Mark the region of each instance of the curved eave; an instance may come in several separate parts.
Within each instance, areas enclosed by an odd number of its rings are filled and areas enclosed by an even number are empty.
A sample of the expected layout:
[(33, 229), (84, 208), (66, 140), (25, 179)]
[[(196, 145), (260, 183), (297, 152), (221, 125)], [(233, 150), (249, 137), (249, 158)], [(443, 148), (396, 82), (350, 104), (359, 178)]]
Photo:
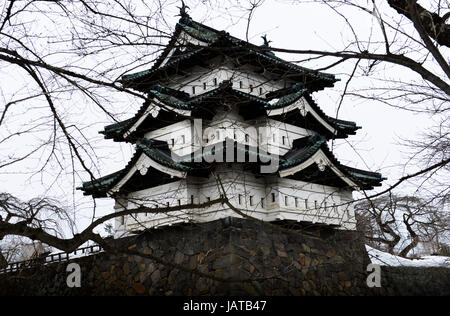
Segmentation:
[(267, 54), (263, 51), (257, 51), (257, 46), (249, 50), (257, 56), (265, 60), (273, 63), (287, 70), (293, 71), (299, 74), (307, 75), (315, 80), (325, 81), (328, 82), (324, 84), (324, 87), (333, 87), (335, 82), (340, 81), (334, 75), (320, 72), (300, 66), (284, 60), (278, 57), (273, 54)]
[(304, 96), (308, 103), (314, 110), (320, 116), (344, 132), (351, 135), (354, 135), (358, 129), (361, 129), (361, 127), (356, 125), (356, 123), (351, 121), (343, 120), (331, 117), (325, 114), (321, 108), (319, 106), (313, 99), (310, 94), (305, 94)]
[(190, 167), (181, 162), (177, 162), (173, 160), (170, 153), (167, 149), (167, 143), (151, 140), (143, 139), (137, 146), (137, 150), (126, 167), (122, 170), (96, 180), (83, 183), (82, 187), (76, 188), (84, 191), (84, 195), (91, 195), (94, 197), (104, 197), (113, 195), (118, 192), (127, 182), (132, 176), (138, 172), (145, 176), (151, 167), (172, 177), (185, 178)]
[(135, 121), (134, 117), (120, 122), (108, 125), (104, 127), (104, 130), (98, 132), (101, 134), (103, 134), (105, 139), (112, 139), (115, 141), (126, 141), (123, 137), (124, 132), (125, 132), (129, 129), (130, 125), (134, 123)]
[(293, 149), (284, 156), (285, 162), (280, 163), (279, 173), (280, 177), (287, 177), (295, 174), (315, 164), (324, 171), (326, 167), (330, 168), (334, 173), (337, 176), (351, 188), (355, 190), (369, 190), (376, 186), (380, 186), (382, 181), (385, 180), (379, 173), (372, 172), (349, 167), (341, 164), (329, 149), (324, 139), (317, 135), (314, 135), (301, 142), (306, 143), (303, 147)]
[(313, 100), (306, 91), (300, 90), (299, 92), (288, 95), (287, 98), (290, 102), (278, 102), (270, 107), (265, 108), (267, 115), (274, 117), (276, 116), (282, 118), (284, 115), (291, 114), (296, 111), (295, 115), (299, 115), (304, 119), (308, 113), (328, 132), (329, 138), (345, 138), (349, 135), (354, 135), (359, 128), (354, 122), (335, 119), (327, 116)]
[(133, 134), (146, 119), (150, 116), (156, 118), (161, 110), (172, 111), (181, 116), (189, 117), (191, 114), (191, 109), (195, 108), (185, 102), (176, 98), (177, 97), (162, 93), (156, 90), (151, 90), (149, 95), (152, 99), (147, 100), (133, 117), (124, 121), (106, 126), (104, 130), (99, 132), (104, 135), (106, 139), (114, 139), (114, 141), (127, 141), (128, 137)]
[(107, 197), (107, 188), (108, 188), (119, 179), (123, 171), (123, 170), (111, 174), (92, 181), (87, 182), (83, 182), (81, 187), (77, 187), (77, 190), (83, 191), (84, 195), (91, 195), (95, 198)]
[(154, 71), (160, 67), (164, 61), (168, 58), (172, 51), (176, 48), (175, 45), (179, 39), (182, 29), (179, 25), (177, 25), (173, 34), (169, 42), (165, 47), (163, 51), (156, 60), (151, 68), (147, 70), (127, 75), (122, 76), (120, 82), (126, 87), (128, 87), (127, 83), (131, 82), (138, 79), (142, 78), (146, 75)]
[(301, 171), (314, 164), (317, 164), (318, 166), (329, 167), (341, 180), (347, 184), (347, 186), (355, 190), (359, 190), (361, 186), (350, 177), (340, 170), (340, 168), (333, 163), (321, 149), (320, 149), (311, 156), (303, 162), (299, 162), (290, 167), (280, 168), (279, 174), (282, 178), (290, 176), (295, 174)]

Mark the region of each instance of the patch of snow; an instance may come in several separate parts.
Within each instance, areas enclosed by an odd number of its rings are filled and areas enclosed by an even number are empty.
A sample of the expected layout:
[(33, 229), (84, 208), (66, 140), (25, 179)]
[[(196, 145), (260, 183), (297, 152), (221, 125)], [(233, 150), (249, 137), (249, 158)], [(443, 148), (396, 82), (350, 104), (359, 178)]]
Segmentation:
[(276, 103), (280, 100), (277, 98), (270, 100), (268, 103), (271, 105), (277, 104)]
[(422, 267), (443, 267), (450, 268), (450, 257), (442, 256), (425, 256), (419, 259), (408, 259), (397, 256), (378, 250), (366, 245), (366, 248), (372, 263), (377, 264), (383, 266), (399, 266)]

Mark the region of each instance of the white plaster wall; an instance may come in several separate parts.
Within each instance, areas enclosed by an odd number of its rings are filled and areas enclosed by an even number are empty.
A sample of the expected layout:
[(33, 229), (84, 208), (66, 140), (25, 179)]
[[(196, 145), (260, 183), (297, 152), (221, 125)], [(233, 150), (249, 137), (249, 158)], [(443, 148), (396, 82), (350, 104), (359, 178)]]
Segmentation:
[[(132, 193), (125, 198), (128, 203), (121, 202), (116, 205), (116, 211), (146, 206), (150, 208), (181, 205), (194, 203), (199, 204), (219, 198), (223, 191), (218, 189), (222, 187), (226, 190), (226, 195), (237, 209), (245, 214), (264, 221), (285, 220), (332, 225), (340, 229), (354, 230), (356, 226), (353, 208), (350, 203), (352, 199), (351, 192), (327, 186), (274, 177), (256, 178), (253, 174), (243, 171), (239, 165), (222, 164), (216, 171), (216, 176), (208, 179), (200, 178), (190, 178), (153, 188)], [(120, 218), (116, 222), (116, 231), (121, 232), (132, 231), (184, 222), (206, 222), (230, 216), (242, 217), (225, 205), (215, 204), (207, 208), (178, 211), (156, 214), (149, 213), (126, 217), (122, 225)], [(221, 185), (217, 182), (217, 176), (221, 181)]]
[(258, 74), (249, 66), (242, 66), (238, 69), (233, 68), (231, 65), (218, 59), (211, 61), (210, 68), (194, 66), (186, 72), (190, 73), (185, 76), (172, 76), (167, 83), (170, 88), (183, 91), (189, 94), (193, 97), (210, 91), (219, 87), (220, 82), (232, 80), (233, 88), (240, 91), (251, 94), (258, 97), (264, 98), (267, 93), (281, 89), (292, 83), (288, 80), (281, 80), (273, 78), (271, 74)]
[[(202, 137), (201, 141), (203, 145), (212, 145), (223, 141), (227, 138), (234, 139), (241, 143), (259, 147), (270, 154), (283, 155), (292, 148), (293, 142), (296, 139), (311, 135), (312, 131), (271, 119), (265, 119), (245, 122), (234, 112), (228, 113), (220, 113), (210, 122), (202, 121)], [(190, 120), (185, 120), (145, 134), (145, 138), (159, 140), (167, 142), (171, 150), (177, 155), (182, 156), (190, 154), (195, 147), (193, 140), (193, 122)]]

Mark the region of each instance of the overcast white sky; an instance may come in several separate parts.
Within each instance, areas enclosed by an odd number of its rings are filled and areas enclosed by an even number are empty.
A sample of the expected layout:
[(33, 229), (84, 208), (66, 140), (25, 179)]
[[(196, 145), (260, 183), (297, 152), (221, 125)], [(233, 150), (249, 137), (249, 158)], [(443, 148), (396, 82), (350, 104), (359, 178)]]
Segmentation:
[[(405, 174), (403, 165), (407, 159), (398, 143), (400, 138), (410, 138), (426, 128), (432, 123), (426, 115), (419, 115), (393, 108), (381, 103), (346, 97), (340, 110), (339, 118), (354, 121), (361, 127), (356, 136), (348, 138), (356, 147), (360, 156), (344, 143), (337, 148), (336, 156), (344, 163), (356, 167), (380, 172), (388, 178), (385, 185), (394, 183), (396, 179)], [(255, 44), (262, 44), (261, 36), (266, 33), (273, 47), (296, 49), (312, 49), (333, 51), (342, 49), (351, 36), (350, 30), (345, 24), (343, 18), (325, 6), (312, 3), (293, 5), (288, 1), (266, 0), (262, 6), (256, 10), (251, 21), (249, 32), (249, 41)], [(25, 198), (31, 198), (37, 194), (45, 194), (69, 198), (64, 202), (71, 206), (72, 186), (66, 185), (72, 181), (71, 170), (66, 170), (56, 186), (48, 192), (49, 183), (36, 177), (30, 182), (25, 180), (29, 177), (10, 173), (16, 170), (0, 172), (0, 191), (6, 191)], [(220, 7), (212, 9), (195, 1), (185, 0), (190, 7), (189, 13), (193, 18), (219, 30), (223, 29), (244, 40), (246, 32), (247, 17), (245, 13), (219, 1), (213, 3)], [(335, 115), (341, 92), (346, 81), (354, 66), (354, 60), (326, 71), (335, 75), (342, 80), (336, 86), (313, 94), (320, 106), (330, 117)], [(101, 176), (116, 171), (126, 165), (132, 153), (132, 147), (126, 145), (121, 147), (118, 143), (98, 138), (105, 151), (101, 172)], [(345, 16), (357, 27), (358, 32), (362, 37), (371, 33), (380, 35), (376, 19), (370, 16), (348, 11)], [(92, 113), (80, 106), (80, 121), (98, 116), (98, 124), (91, 126), (89, 132), (93, 135), (109, 121), (97, 111)], [(380, 77), (410, 76), (413, 81), (418, 77), (407, 71), (403, 71), (398, 67), (389, 66), (384, 69), (392, 69), (379, 74)], [(174, 1), (172, 6), (166, 8), (167, 22), (175, 27), (178, 1)], [(99, 215), (112, 211), (112, 200), (98, 200)], [(82, 196), (82, 192), (76, 191), (75, 196), (76, 204), (80, 209), (89, 208), (91, 204), (82, 204), (91, 200)], [(128, 114), (122, 118), (131, 117), (140, 105), (138, 101), (122, 105)], [(354, 89), (368, 84), (368, 78), (354, 78), (349, 88)], [(81, 210), (77, 216), (80, 230), (91, 217), (84, 217)], [(290, 56), (277, 53), (278, 56), (291, 60), (302, 60), (304, 56)], [(312, 68), (325, 65), (314, 61), (301, 65)], [(75, 107), (84, 100), (66, 100)], [(122, 102), (128, 102), (129, 98), (124, 98)], [(29, 138), (24, 143), (34, 141)], [(82, 180), (76, 179), (79, 186)], [(413, 165), (408, 171), (414, 171)], [(387, 9), (381, 5), (380, 10)]]

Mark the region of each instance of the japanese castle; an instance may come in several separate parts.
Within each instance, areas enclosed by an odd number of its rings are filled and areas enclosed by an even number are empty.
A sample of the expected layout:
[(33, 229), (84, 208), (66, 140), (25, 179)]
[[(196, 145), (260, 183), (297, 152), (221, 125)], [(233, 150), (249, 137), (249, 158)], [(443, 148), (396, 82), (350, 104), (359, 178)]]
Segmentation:
[[(146, 101), (134, 116), (124, 121), (107, 126), (101, 132), (106, 139), (134, 144), (136, 149), (132, 158), (122, 170), (98, 179), (84, 183), (80, 189), (94, 198), (115, 198), (115, 212), (146, 208), (149, 212), (141, 212), (116, 218), (115, 229), (117, 235), (159, 227), (184, 223), (202, 223), (228, 217), (250, 217), (269, 222), (290, 221), (313, 225), (323, 225), (342, 230), (356, 230), (356, 222), (352, 204), (354, 190), (371, 190), (385, 179), (378, 173), (357, 169), (341, 164), (327, 145), (327, 141), (353, 136), (360, 127), (353, 122), (337, 119), (325, 114), (310, 94), (333, 86), (338, 79), (333, 75), (305, 68), (278, 58), (270, 49), (269, 43), (264, 36), (264, 45), (257, 46), (197, 22), (190, 17), (184, 4), (180, 12), (181, 17), (170, 41), (150, 69), (121, 77), (122, 86), (148, 95)], [(236, 208), (232, 209), (225, 203), (207, 203), (221, 198), (226, 199)], [(163, 212), (151, 212), (155, 208), (167, 209)], [(169, 208), (186, 205), (174, 210)]]

